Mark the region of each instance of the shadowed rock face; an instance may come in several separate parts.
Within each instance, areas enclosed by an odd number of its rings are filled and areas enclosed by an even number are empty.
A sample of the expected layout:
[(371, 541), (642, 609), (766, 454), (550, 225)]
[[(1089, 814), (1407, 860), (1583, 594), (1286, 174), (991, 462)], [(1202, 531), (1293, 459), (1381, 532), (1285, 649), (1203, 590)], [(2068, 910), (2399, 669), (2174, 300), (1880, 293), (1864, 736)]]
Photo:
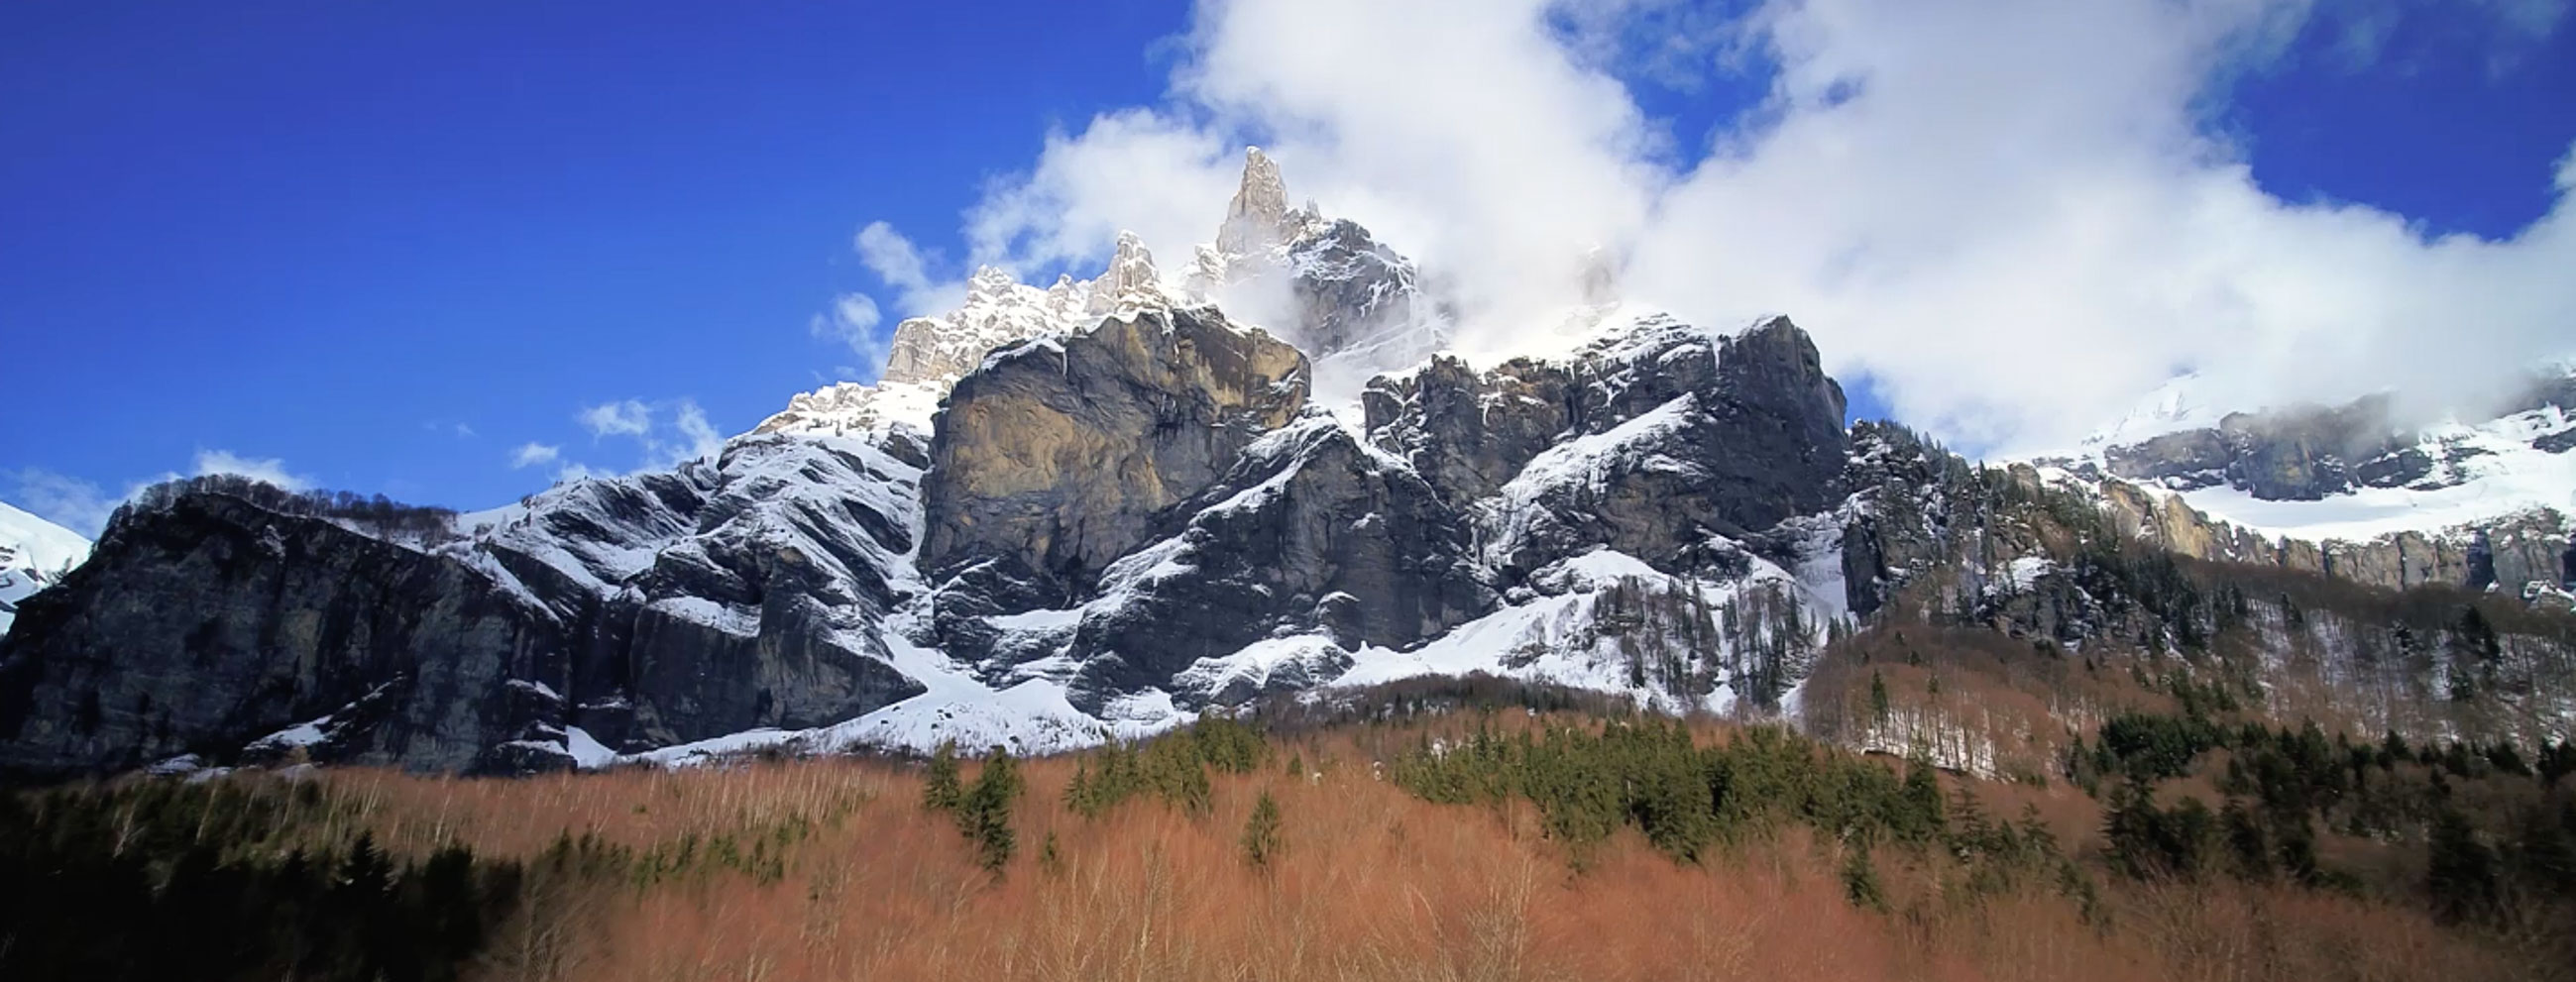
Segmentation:
[(1009, 578), (1004, 606), (1059, 604), (1093, 584), (1106, 564), (1147, 541), (1156, 514), (1205, 490), (1234, 466), (1245, 445), (1294, 417), (1306, 399), (1306, 360), (1297, 350), (1260, 332), (1237, 329), (1210, 308), (1112, 318), (1091, 332), (1007, 349), (957, 385), (936, 425), (923, 492), (928, 532), (920, 566), (939, 580), (981, 566), (980, 576)]
[(1418, 373), (1374, 382), (1363, 399), (1372, 441), (1407, 460), (1454, 506), (1463, 509), (1493, 498), (1489, 545), (1506, 575), (1517, 576), (1601, 543), (1671, 571), (1691, 564), (1699, 547), (1713, 537), (1739, 538), (1839, 501), (1844, 457), (1844, 397), (1804, 332), (1780, 317), (1734, 337), (1720, 338), (1662, 318), (1596, 343), (1566, 363), (1513, 361), (1477, 376), (1456, 360), (1436, 360)]
[(355, 731), (316, 751), (336, 759), (448, 769), (473, 769), (537, 707), (515, 705), (502, 679), (551, 677), (544, 670), (559, 669), (569, 638), (553, 617), (500, 593), (459, 565), (310, 519), (285, 519), (234, 499), (202, 495), (112, 529), (64, 587), (32, 597), (0, 657), (0, 765), (19, 772), (128, 767), (191, 751), (231, 751), (262, 736), (366, 700)]
[[(2460, 464), (2488, 451), (2454, 441), (2430, 440), (2397, 424), (2386, 397), (2369, 397), (2335, 408), (2308, 406), (2227, 415), (2218, 426), (2167, 433), (2135, 444), (2104, 448), (2104, 461), (2111, 475), (2182, 491), (2225, 484), (2263, 500), (2316, 500), (2365, 488), (2437, 489), (2461, 482)], [(2576, 406), (2576, 378), (2533, 385), (2514, 412), (2551, 406)], [(2558, 453), (2576, 444), (2576, 431), (2562, 431), (2532, 439), (2533, 447)]]
[[(563, 486), (532, 500), (524, 515), (465, 540), (432, 546), (391, 543), (324, 518), (287, 514), (218, 492), (187, 493), (164, 508), (139, 509), (111, 526), (94, 556), (61, 586), (32, 597), (0, 652), (0, 770), (44, 774), (125, 768), (188, 752), (217, 763), (288, 756), (429, 770), (516, 773), (570, 765), (568, 727), (580, 727), (610, 750), (640, 749), (765, 727), (810, 727), (848, 719), (922, 690), (888, 665), (874, 626), (894, 600), (885, 565), (908, 548), (910, 468), (878, 452), (782, 438), (737, 441), (720, 465)], [(832, 485), (898, 487), (902, 494), (845, 499)], [(253, 742), (313, 722), (297, 739)]]
[[(1329, 418), (1315, 416), (1260, 441), (1219, 484), (1173, 511), (1169, 536), (1111, 574), (1104, 599), (1081, 622), (1069, 652), (1081, 666), (1074, 693), (1079, 704), (1097, 705), (1109, 696), (1150, 686), (1175, 688), (1172, 680), (1201, 659), (1227, 656), (1263, 638), (1281, 634), (1323, 634), (1345, 649), (1409, 646), (1485, 611), (1495, 600), (1472, 560), (1472, 527), (1403, 464), (1363, 446)], [(1148, 567), (1168, 563), (1188, 568), (1187, 576), (1155, 577)], [(1182, 691), (1185, 702), (1201, 694)]]

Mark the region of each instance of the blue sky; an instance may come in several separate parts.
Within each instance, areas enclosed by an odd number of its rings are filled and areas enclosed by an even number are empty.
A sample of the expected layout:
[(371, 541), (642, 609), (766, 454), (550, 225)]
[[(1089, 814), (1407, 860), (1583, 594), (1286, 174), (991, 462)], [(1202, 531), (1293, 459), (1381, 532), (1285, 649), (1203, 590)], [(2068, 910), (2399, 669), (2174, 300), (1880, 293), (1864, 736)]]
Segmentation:
[[(675, 450), (684, 400), (723, 434), (740, 432), (853, 361), (851, 350), (807, 327), (841, 293), (868, 292), (891, 313), (900, 303), (849, 248), (858, 227), (881, 219), (953, 261), (968, 253), (958, 215), (1038, 160), (1051, 130), (1080, 133), (1095, 113), (1166, 102), (1191, 12), (1185, 3), (903, 5), (824, 2), (766, 5), (505, 3), (124, 4), (38, 1), (0, 9), (0, 366), (13, 408), (0, 419), (0, 497), (78, 526), (136, 482), (194, 469), (209, 455), (268, 462), (315, 484), (473, 509), (539, 490), (562, 462), (629, 470)], [(2550, 171), (2576, 137), (2576, 30), (2500, 35), (2389, 0), (2401, 30), (2370, 44), (2359, 13), (2312, 17), (2285, 51), (2232, 84), (2205, 123), (2245, 150), (2261, 189), (2290, 203), (2357, 202), (2399, 213), (2422, 234), (2512, 235), (2551, 208)], [(1635, 31), (1606, 63), (1684, 159), (1761, 100), (1771, 66), (1758, 56), (1677, 78), (1639, 57)], [(594, 436), (584, 410), (640, 402), (649, 434)], [(530, 442), (561, 447), (556, 463), (514, 469), (513, 451)]]

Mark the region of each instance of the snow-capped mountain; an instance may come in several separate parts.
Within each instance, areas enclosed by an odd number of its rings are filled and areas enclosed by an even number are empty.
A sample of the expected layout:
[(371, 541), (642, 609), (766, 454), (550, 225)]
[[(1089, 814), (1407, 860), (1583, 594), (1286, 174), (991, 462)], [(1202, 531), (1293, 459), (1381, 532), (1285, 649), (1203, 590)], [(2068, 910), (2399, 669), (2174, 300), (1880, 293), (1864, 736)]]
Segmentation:
[[(2396, 443), (2356, 409), (2297, 416), (2205, 416), (2176, 395), (2074, 459), (2012, 471), (2012, 491), (1896, 428), (1844, 425), (1845, 400), (1806, 333), (1783, 317), (1718, 330), (1620, 304), (1607, 277), (1544, 352), (1480, 365), (1440, 353), (1449, 317), (1414, 265), (1356, 223), (1289, 206), (1278, 167), (1255, 149), (1216, 235), (1175, 282), (1133, 235), (1120, 235), (1100, 275), (1039, 288), (979, 269), (957, 310), (900, 323), (880, 382), (807, 392), (709, 462), (561, 485), (511, 506), (468, 515), (348, 516), (323, 501), (233, 480), (200, 480), (147, 495), (110, 525), (91, 560), (24, 604), (19, 630), (0, 641), (0, 768), (49, 773), (155, 764), (310, 759), (501, 773), (753, 749), (930, 748), (947, 740), (1041, 752), (1152, 732), (1265, 695), (1476, 671), (1622, 693), (1667, 710), (1790, 711), (1827, 636), (1910, 598), (1973, 612), (2064, 586), (2041, 526), (2086, 511), (2123, 535), (2201, 558), (2256, 562), (2392, 585), (2543, 575), (2567, 540), (2563, 526), (2341, 553), (2217, 523), (2176, 496), (2232, 491), (2269, 504), (2389, 491), (2431, 495), (2551, 479), (2569, 430), (2566, 401), (2542, 402), (2486, 427)], [(2073, 643), (2161, 631), (2118, 597), (2085, 597), (2045, 626)]]
[(89, 556), (92, 544), (83, 536), (0, 501), (0, 634), (6, 634), (14, 621), (18, 604), (39, 590), (51, 585)]
[[(2472, 420), (2446, 418), (2429, 425), (2406, 425), (2392, 416), (2392, 399), (2377, 395), (2336, 407), (2294, 406), (2228, 413), (2197, 397), (2190, 375), (2172, 380), (2121, 420), (2088, 438), (2077, 453), (2037, 461), (2093, 481), (2125, 481), (2242, 533), (2357, 550), (2412, 541), (2466, 553), (2471, 543), (2503, 534), (2562, 543), (2576, 526), (2576, 379), (2563, 365), (2537, 379), (2497, 417)], [(2530, 570), (2529, 580), (2550, 583), (2576, 576), (2553, 561), (2509, 565)], [(2503, 587), (2521, 589), (2523, 578), (2507, 575)]]
[(1247, 148), (1244, 177), (1213, 242), (1196, 246), (1190, 267), (1176, 279), (1160, 270), (1145, 242), (1131, 233), (1120, 232), (1104, 272), (1089, 281), (1063, 276), (1045, 289), (1022, 283), (1000, 267), (981, 266), (968, 279), (965, 301), (950, 313), (905, 319), (894, 331), (887, 364), (876, 384), (847, 382), (796, 395), (785, 410), (762, 422), (754, 431), (853, 435), (889, 432), (898, 425), (925, 439), (940, 401), (959, 378), (979, 367), (988, 353), (1023, 340), (1062, 336), (1087, 329), (1105, 317), (1144, 310), (1215, 305), (1237, 323), (1261, 327), (1296, 346), (1312, 359), (1310, 386), (1329, 406), (1348, 404), (1371, 375), (1414, 365), (1446, 344), (1449, 325), (1444, 306), (1422, 290), (1414, 263), (1382, 244), (1355, 221), (1326, 218), (1312, 206), (1291, 210), (1279, 168), (1257, 148)]

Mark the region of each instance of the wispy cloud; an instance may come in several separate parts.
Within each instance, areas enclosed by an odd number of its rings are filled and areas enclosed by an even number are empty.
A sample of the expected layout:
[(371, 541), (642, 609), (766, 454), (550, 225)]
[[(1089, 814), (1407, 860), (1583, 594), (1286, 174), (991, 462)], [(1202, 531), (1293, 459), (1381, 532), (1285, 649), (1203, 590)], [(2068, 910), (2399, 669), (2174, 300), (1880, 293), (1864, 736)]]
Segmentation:
[(9, 501), (35, 515), (94, 539), (101, 532), (121, 498), (111, 498), (95, 483), (40, 468), (21, 468), (9, 475)]
[(597, 439), (614, 435), (641, 436), (650, 429), (650, 408), (641, 401), (630, 399), (585, 407), (577, 414), (577, 418)]
[(522, 445), (512, 452), (512, 469), (521, 469), (555, 462), (560, 456), (560, 446), (530, 442)]
[(879, 329), (883, 318), (874, 300), (865, 294), (847, 293), (837, 297), (829, 313), (815, 315), (809, 322), (809, 331), (816, 336), (844, 343), (864, 364), (884, 364), (891, 338)]
[[(93, 538), (100, 534), (116, 508), (151, 485), (180, 478), (182, 474), (170, 470), (143, 480), (128, 482), (121, 494), (108, 494), (98, 483), (45, 469), (32, 467), (0, 473), (0, 485), (7, 488), (6, 500), (47, 520)], [(282, 459), (250, 457), (223, 449), (199, 449), (194, 456), (188, 474), (196, 476), (227, 474), (250, 478), (290, 490), (308, 490), (316, 485), (310, 477), (290, 471)]]
[[(712, 458), (721, 453), (725, 439), (695, 400), (683, 398), (650, 402), (640, 399), (626, 399), (585, 407), (575, 416), (596, 440), (614, 437), (632, 441), (639, 453), (638, 468), (650, 470), (667, 469), (695, 460)], [(614, 476), (620, 472), (593, 464), (563, 459), (560, 446), (531, 442), (518, 448), (512, 457), (514, 469), (560, 462), (556, 472), (557, 481)]]
[(310, 478), (289, 472), (282, 459), (249, 457), (220, 449), (202, 449), (197, 452), (194, 462), (194, 473), (199, 476), (226, 474), (250, 478), (289, 490), (306, 490), (315, 484)]

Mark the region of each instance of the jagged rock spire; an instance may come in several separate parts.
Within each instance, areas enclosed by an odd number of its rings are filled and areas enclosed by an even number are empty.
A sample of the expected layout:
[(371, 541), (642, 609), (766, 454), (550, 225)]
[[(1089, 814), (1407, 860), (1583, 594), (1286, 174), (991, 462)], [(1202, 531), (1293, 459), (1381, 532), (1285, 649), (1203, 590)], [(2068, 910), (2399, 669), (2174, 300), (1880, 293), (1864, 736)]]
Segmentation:
[(1286, 191), (1278, 166), (1257, 147), (1246, 147), (1244, 174), (1237, 193), (1231, 201), (1226, 219), (1219, 232), (1216, 246), (1223, 252), (1246, 254), (1265, 249), (1279, 241), (1281, 224), (1288, 212)]
[(1159, 276), (1150, 253), (1136, 232), (1122, 230), (1117, 237), (1115, 249), (1109, 267), (1092, 284), (1087, 310), (1094, 315), (1110, 314), (1121, 307), (1147, 304), (1161, 300)]

